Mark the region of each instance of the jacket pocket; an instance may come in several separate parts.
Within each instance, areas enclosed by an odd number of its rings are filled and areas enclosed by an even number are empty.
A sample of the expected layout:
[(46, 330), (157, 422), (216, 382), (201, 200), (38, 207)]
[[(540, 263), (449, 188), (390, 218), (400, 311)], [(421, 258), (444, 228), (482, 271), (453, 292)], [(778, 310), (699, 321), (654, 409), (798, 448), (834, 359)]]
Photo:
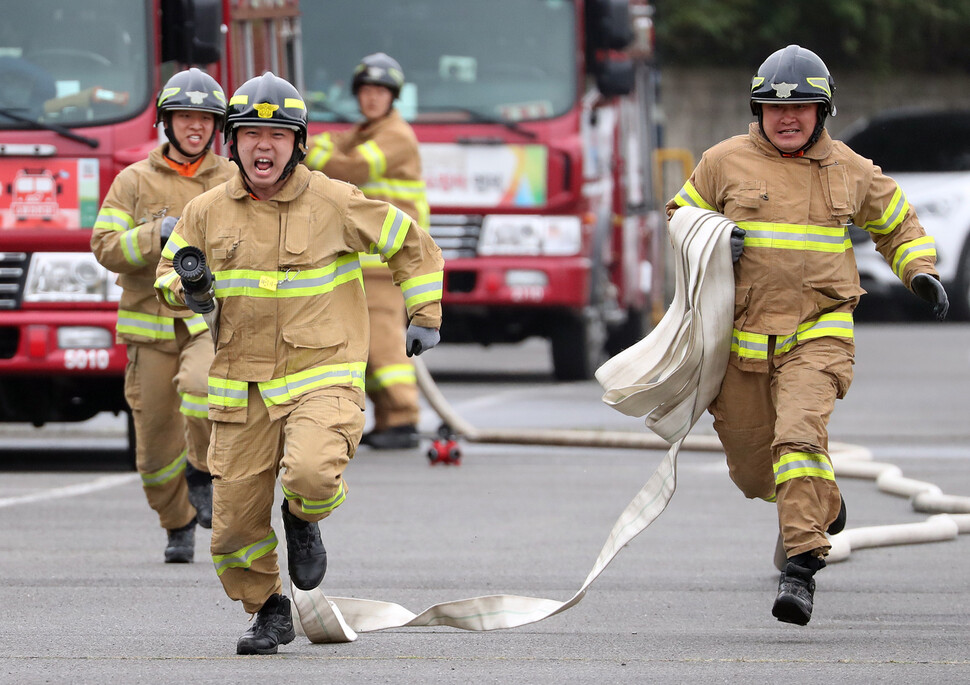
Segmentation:
[(345, 338), (336, 326), (318, 323), (311, 325), (285, 328), (282, 333), (284, 341), (292, 347), (299, 349), (321, 349), (342, 347), (345, 343)]
[(735, 327), (741, 330), (743, 324), (746, 317), (746, 312), (749, 302), (751, 285), (737, 285), (735, 289), (734, 322)]
[(763, 180), (744, 180), (739, 183), (737, 199), (736, 200), (738, 206), (749, 209), (754, 209), (762, 206), (768, 200), (767, 191), (767, 182)]
[(837, 163), (821, 167), (822, 186), (825, 191), (826, 200), (832, 215), (843, 225), (847, 223), (852, 212), (852, 205), (848, 182), (847, 171), (846, 167)]
[(818, 284), (812, 283), (808, 284), (812, 289), (816, 312), (820, 314), (837, 309), (849, 303), (857, 304), (859, 299), (866, 291), (854, 282), (843, 282), (841, 283)]

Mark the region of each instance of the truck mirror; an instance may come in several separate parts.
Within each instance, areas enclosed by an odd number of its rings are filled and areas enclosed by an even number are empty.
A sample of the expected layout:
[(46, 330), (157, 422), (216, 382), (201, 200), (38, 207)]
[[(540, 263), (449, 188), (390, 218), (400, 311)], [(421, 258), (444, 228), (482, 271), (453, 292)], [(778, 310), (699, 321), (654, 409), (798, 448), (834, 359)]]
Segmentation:
[(221, 0), (162, 0), (162, 12), (164, 17), (162, 43), (162, 59), (188, 65), (204, 65), (219, 61), (221, 57), (222, 23)]
[(635, 87), (635, 71), (633, 61), (629, 59), (602, 59), (596, 61), (594, 74), (597, 88), (603, 97), (623, 96), (632, 93)]
[(594, 49), (601, 50), (620, 50), (628, 46), (633, 41), (633, 28), (629, 4), (629, 0), (590, 0), (586, 7), (587, 36)]

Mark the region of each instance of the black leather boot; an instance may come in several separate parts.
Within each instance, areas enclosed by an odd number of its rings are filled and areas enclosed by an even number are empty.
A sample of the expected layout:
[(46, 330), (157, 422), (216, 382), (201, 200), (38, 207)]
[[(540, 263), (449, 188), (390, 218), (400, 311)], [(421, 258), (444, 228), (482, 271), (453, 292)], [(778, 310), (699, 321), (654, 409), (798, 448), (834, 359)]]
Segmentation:
[(806, 625), (812, 617), (814, 593), (816, 585), (813, 575), (826, 565), (824, 559), (817, 557), (810, 551), (789, 558), (785, 569), (780, 578), (778, 593), (772, 609), (772, 614), (780, 621), (800, 625)]
[(190, 502), (195, 508), (197, 512), (196, 518), (199, 526), (210, 529), (212, 524), (212, 478), (211, 474), (198, 470), (187, 462), (185, 475), (188, 486), (188, 497)]
[(237, 654), (241, 655), (264, 654), (277, 654), (279, 645), (291, 642), (295, 637), (295, 632), (292, 620), (290, 602), (286, 595), (272, 594), (257, 613), (252, 625), (237, 641)]
[(168, 543), (164, 553), (165, 563), (191, 563), (194, 559), (194, 537), (196, 522), (194, 517), (188, 524), (180, 528), (167, 530), (168, 539)]
[(310, 590), (319, 586), (325, 576), (327, 565), (327, 554), (320, 533), (318, 524), (304, 521), (290, 513), (287, 500), (283, 499), (282, 506), (283, 521), (287, 545), (288, 567), (290, 579), (299, 590)]
[(378, 450), (411, 449), (418, 447), (420, 442), (416, 426), (410, 425), (403, 425), (389, 428), (382, 431), (372, 431), (362, 437), (361, 444)]

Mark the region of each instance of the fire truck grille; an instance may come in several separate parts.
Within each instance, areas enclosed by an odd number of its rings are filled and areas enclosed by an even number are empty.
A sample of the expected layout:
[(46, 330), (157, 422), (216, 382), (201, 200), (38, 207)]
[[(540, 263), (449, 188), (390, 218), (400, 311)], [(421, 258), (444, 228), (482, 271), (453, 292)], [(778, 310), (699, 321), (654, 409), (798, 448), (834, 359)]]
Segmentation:
[(0, 252), (0, 311), (18, 309), (21, 301), (28, 262), (28, 254), (21, 252)]
[(430, 221), (430, 233), (441, 250), (445, 260), (451, 259), (475, 257), (481, 229), (482, 221), (481, 217), (461, 215), (432, 215)]

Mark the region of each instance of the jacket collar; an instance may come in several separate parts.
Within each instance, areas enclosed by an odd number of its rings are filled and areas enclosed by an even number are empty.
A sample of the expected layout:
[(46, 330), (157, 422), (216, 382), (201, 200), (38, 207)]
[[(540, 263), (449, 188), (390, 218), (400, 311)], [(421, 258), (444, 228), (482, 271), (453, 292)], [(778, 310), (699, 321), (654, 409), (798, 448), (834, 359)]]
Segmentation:
[[(166, 142), (158, 146), (151, 151), (148, 158), (151, 165), (155, 168), (166, 172), (177, 173), (165, 160), (165, 154), (169, 151), (170, 143)], [(206, 173), (217, 166), (216, 154), (210, 149), (205, 154), (202, 162), (197, 169), (195, 176), (197, 177)]]
[[(784, 157), (765, 136), (762, 132), (757, 122), (751, 122), (749, 125), (749, 138), (758, 150), (764, 154), (771, 157)], [(801, 155), (801, 157), (811, 159), (821, 160), (829, 157), (832, 151), (833, 142), (828, 133), (827, 129), (823, 129), (818, 141)]]
[[(303, 163), (296, 165), (283, 186), (269, 201), (289, 202), (297, 198), (307, 188), (312, 173)], [(236, 174), (229, 180), (227, 191), (230, 197), (234, 199), (242, 199), (250, 196), (249, 189), (244, 185), (241, 169), (237, 167)]]

